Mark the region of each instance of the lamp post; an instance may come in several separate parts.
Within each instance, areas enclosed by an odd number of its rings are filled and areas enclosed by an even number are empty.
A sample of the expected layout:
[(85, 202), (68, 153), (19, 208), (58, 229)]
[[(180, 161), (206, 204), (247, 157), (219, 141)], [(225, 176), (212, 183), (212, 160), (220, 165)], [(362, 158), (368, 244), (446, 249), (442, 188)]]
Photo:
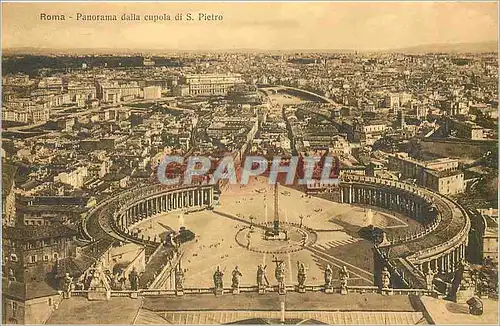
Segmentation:
[(303, 222), (304, 218), (308, 218), (307, 219), (312, 215), (307, 214), (309, 215), (303, 216), (304, 215), (299, 215), (300, 221), (300, 228), (304, 227), (303, 226)]

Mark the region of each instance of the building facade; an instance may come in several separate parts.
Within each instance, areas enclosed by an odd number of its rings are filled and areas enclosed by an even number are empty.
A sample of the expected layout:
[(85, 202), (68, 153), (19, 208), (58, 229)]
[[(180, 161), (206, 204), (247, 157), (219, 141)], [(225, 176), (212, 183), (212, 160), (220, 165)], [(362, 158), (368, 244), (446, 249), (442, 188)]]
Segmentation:
[(186, 75), (181, 78), (181, 83), (180, 87), (187, 86), (187, 94), (192, 95), (226, 95), (235, 85), (244, 83), (239, 74), (194, 74), (190, 75)]
[(153, 99), (157, 99), (161, 98), (161, 87), (159, 86), (146, 86), (148, 87), (144, 87), (143, 90), (144, 99), (149, 100)]
[(430, 188), (442, 194), (455, 194), (465, 192), (464, 173), (458, 170), (458, 159), (442, 158), (429, 161), (419, 161), (409, 157), (408, 153), (395, 153), (388, 156), (388, 169), (401, 172), (401, 178), (406, 179), (414, 179), (418, 185)]
[(15, 180), (16, 168), (12, 165), (7, 164), (4, 162), (2, 162), (2, 189), (3, 187), (2, 196), (2, 226), (14, 226), (16, 223), (16, 219), (15, 194), (14, 190), (15, 186)]

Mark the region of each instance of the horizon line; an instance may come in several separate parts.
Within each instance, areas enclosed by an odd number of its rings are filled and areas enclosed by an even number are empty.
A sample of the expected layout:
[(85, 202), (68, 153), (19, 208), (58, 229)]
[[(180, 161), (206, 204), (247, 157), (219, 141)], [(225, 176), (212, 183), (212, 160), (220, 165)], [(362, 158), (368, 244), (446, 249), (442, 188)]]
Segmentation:
[[(114, 52), (125, 51), (133, 53), (150, 51), (183, 52), (237, 52), (241, 51), (270, 52), (351, 52), (368, 52), (372, 53), (377, 52), (391, 52), (403, 50), (416, 49), (420, 47), (433, 46), (446, 46), (469, 45), (474, 45), (496, 43), (498, 48), (498, 40), (487, 40), (489, 41), (471, 42), (437, 43), (428, 43), (402, 47), (398, 48), (369, 49), (347, 48), (302, 48), (280, 49), (258, 48), (245, 47), (237, 48), (194, 49), (150, 48), (142, 48), (134, 49), (130, 47), (111, 48), (101, 47), (91, 48), (93, 47), (71, 47), (65, 48), (39, 47), (29, 46), (7, 47), (2, 47), (2, 54), (6, 51), (20, 51), (28, 49), (32, 52), (43, 51), (116, 51)], [(497, 48), (495, 52), (499, 52)]]

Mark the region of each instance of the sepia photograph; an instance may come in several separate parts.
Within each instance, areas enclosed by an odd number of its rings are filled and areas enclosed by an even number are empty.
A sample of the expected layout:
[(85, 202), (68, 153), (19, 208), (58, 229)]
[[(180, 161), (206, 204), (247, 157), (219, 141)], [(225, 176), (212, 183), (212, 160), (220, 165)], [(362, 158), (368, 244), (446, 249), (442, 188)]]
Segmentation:
[(284, 324), (498, 325), (498, 114), (499, 108), (498, 1), (92, 1), (1, 1), (1, 56), (2, 324), (92, 324), (151, 325)]

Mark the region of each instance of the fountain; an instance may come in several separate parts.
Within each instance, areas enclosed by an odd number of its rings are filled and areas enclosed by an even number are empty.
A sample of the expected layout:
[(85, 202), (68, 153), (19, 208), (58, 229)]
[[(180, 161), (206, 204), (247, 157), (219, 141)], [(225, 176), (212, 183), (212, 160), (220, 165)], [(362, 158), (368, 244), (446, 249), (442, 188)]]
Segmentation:
[(183, 213), (181, 212), (178, 217), (178, 227), (179, 231), (182, 227), (186, 226), (184, 225), (185, 223)]
[(365, 209), (365, 215), (364, 220), (366, 223), (366, 225), (373, 225), (373, 219), (374, 215), (372, 210), (369, 207), (366, 211)]

